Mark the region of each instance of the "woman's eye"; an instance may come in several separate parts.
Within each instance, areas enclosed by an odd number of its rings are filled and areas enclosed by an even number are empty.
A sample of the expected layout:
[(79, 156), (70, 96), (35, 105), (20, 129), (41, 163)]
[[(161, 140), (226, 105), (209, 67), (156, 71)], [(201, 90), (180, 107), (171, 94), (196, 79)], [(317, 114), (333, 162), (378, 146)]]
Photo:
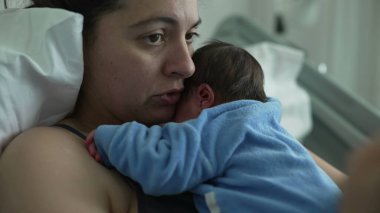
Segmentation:
[(149, 35), (144, 38), (146, 42), (147, 42), (152, 45), (160, 45), (164, 40), (164, 35), (162, 34), (157, 34), (159, 33), (155, 34)]
[(188, 43), (193, 43), (194, 39), (200, 36), (199, 35), (199, 34), (195, 32), (192, 32), (187, 34), (186, 33), (185, 38)]

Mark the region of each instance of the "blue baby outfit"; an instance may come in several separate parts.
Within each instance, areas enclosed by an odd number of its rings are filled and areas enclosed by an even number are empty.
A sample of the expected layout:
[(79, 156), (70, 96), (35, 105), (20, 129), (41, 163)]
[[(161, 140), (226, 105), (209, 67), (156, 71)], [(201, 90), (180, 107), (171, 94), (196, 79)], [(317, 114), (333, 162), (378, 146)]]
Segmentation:
[(175, 194), (190, 190), (194, 195), (195, 205), (200, 212), (229, 212), (290, 213), (323, 213), (336, 212), (341, 192), (336, 185), (316, 164), (302, 145), (286, 132), (280, 124), (281, 110), (280, 103), (272, 98), (266, 103), (250, 100), (235, 101), (204, 110), (198, 118), (182, 123), (168, 123), (162, 126), (155, 125), (150, 128), (135, 122), (128, 123), (121, 125), (106, 125), (98, 127), (95, 134), (95, 139), (98, 150), (106, 164), (114, 166), (123, 174), (132, 178), (140, 184), (145, 193), (157, 196)]

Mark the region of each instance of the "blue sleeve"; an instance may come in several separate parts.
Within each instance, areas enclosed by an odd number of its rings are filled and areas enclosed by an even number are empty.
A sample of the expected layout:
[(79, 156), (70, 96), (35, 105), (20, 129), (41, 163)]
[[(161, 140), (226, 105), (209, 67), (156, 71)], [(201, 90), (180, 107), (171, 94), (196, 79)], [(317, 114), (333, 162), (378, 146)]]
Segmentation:
[(161, 195), (176, 194), (188, 190), (197, 185), (215, 176), (218, 171), (217, 163), (225, 162), (230, 155), (221, 153), (217, 154), (215, 141), (208, 140), (206, 144), (201, 144), (201, 135), (205, 128), (208, 124), (197, 119), (199, 122), (188, 122), (179, 124), (173, 123), (169, 123), (163, 126), (153, 126), (149, 128), (141, 124), (134, 122), (124, 124), (120, 126), (112, 125), (104, 125), (97, 128), (95, 135), (95, 141), (97, 148), (101, 155), (102, 159), (111, 164), (120, 172), (124, 175), (128, 176), (138, 182), (142, 187), (145, 193), (153, 195)]

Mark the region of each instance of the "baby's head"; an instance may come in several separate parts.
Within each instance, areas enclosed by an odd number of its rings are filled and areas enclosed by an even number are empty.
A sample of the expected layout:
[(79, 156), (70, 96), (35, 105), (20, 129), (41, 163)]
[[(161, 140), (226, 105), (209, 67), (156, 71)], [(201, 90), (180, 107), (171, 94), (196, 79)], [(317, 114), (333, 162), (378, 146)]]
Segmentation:
[(237, 100), (247, 99), (256, 100), (263, 102), (267, 101), (267, 97), (264, 90), (264, 75), (261, 66), (253, 56), (243, 49), (230, 44), (218, 41), (213, 41), (195, 51), (193, 58), (195, 66), (195, 72), (193, 76), (185, 80), (185, 90), (183, 91), (181, 99), (177, 107), (175, 121), (180, 122), (197, 117), (203, 109), (211, 107), (220, 104)]

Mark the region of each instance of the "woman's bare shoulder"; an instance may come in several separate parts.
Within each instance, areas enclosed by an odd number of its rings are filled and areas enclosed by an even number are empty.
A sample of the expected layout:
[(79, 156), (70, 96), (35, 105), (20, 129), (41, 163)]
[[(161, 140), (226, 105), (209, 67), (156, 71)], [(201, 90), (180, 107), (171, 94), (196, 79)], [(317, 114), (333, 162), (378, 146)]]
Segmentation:
[(4, 151), (1, 157), (1, 162), (10, 160), (10, 165), (15, 166), (22, 164), (36, 164), (38, 162), (45, 166), (49, 166), (49, 164), (64, 166), (71, 162), (74, 164), (69, 166), (81, 166), (83, 162), (85, 165), (89, 159), (91, 160), (86, 152), (85, 146), (83, 140), (77, 136), (63, 129), (52, 127), (35, 127), (37, 128), (32, 128), (22, 133), (11, 141)]
[[(99, 180), (93, 176), (97, 175), (99, 166), (88, 155), (82, 139), (62, 129), (51, 127), (37, 127), (26, 131), (15, 138), (5, 149), (0, 159), (0, 202), (0, 212), (22, 212), (26, 209), (30, 208), (35, 209), (35, 212), (66, 212), (83, 210), (82, 212), (105, 212), (109, 205), (105, 191), (105, 187), (99, 186)], [(18, 200), (11, 200), (16, 196)], [(70, 203), (73, 205), (66, 205)]]

